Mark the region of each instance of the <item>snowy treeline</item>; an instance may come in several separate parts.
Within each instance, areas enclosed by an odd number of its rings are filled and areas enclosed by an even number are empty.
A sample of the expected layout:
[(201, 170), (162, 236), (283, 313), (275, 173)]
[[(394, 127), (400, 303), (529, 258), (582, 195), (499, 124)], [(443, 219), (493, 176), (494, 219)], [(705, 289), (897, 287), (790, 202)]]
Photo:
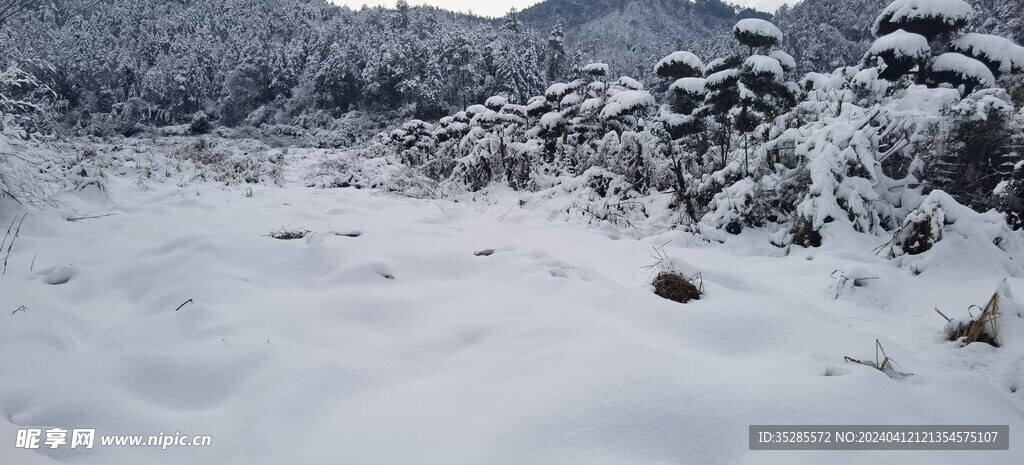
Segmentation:
[(133, 134), (144, 125), (164, 125), (196, 122), (196, 129), (203, 131), (207, 120), (222, 126), (287, 124), (305, 127), (327, 127), (335, 118), (353, 109), (373, 113), (397, 112), (432, 119), (496, 92), (519, 98), (540, 91), (547, 80), (564, 79), (572, 58), (564, 48), (564, 35), (557, 27), (539, 34), (522, 26), (513, 11), (505, 20), (496, 21), (424, 7), (412, 7), (400, 0), (395, 9), (369, 8), (355, 11), (320, 0), (200, 0), (179, 2), (152, 0), (72, 1), (40, 1), (19, 16), (17, 22), (2, 25), (3, 39), (0, 60), (7, 68), (28, 74), (49, 90), (50, 125), (81, 135)]
[(567, 48), (572, 52), (579, 51), (584, 58), (607, 63), (619, 73), (629, 75), (648, 84), (656, 84), (650, 64), (658, 60), (665, 52), (683, 44), (692, 52), (710, 56), (725, 53), (730, 47), (732, 25), (738, 20), (752, 17), (770, 20), (771, 14), (738, 7), (719, 0), (547, 0), (521, 12), (524, 22), (539, 31), (551, 30), (559, 21), (565, 26)]
[[(201, 0), (182, 2), (111, 0), (24, 0), (29, 7), (0, 28), (0, 68), (28, 74), (45, 88), (50, 120), (35, 119), (40, 129), (79, 135), (134, 134), (149, 126), (196, 123), (198, 132), (217, 126), (262, 128), (264, 134), (293, 135), (311, 127), (347, 131), (336, 119), (353, 109), (367, 113), (370, 126), (378, 115), (436, 119), (497, 93), (519, 100), (541, 93), (550, 83), (580, 78), (572, 72), (589, 61), (608, 62), (617, 74), (628, 74), (655, 90), (663, 90), (650, 65), (672, 47), (683, 44), (692, 52), (706, 57), (728, 55), (731, 26), (738, 19), (769, 19), (768, 14), (738, 8), (717, 0), (609, 0), (605, 1), (549, 0), (526, 10), (521, 16), (492, 20), (397, 2), (394, 9), (367, 8), (356, 11), (319, 0)], [(794, 56), (798, 72), (834, 68), (859, 58), (877, 0), (810, 0), (780, 11), (778, 24), (788, 31), (782, 47)], [(1013, 0), (975, 0), (975, 30), (1000, 33), (1018, 41), (1022, 28)], [(351, 137), (318, 136), (329, 146), (352, 145)]]
[[(889, 0), (803, 0), (795, 5), (784, 5), (777, 11), (773, 20), (778, 26), (787, 32), (783, 48), (795, 57), (798, 71), (806, 72), (842, 66), (858, 60), (874, 41), (870, 31), (878, 12), (888, 5)], [(1024, 43), (1024, 16), (1019, 14), (1020, 4), (1019, 0), (967, 0), (973, 8), (972, 28), (977, 31), (1004, 36), (1018, 43)]]
[(1020, 227), (1021, 197), (1024, 191), (1024, 164), (1019, 164), (1023, 115), (998, 83), (1001, 76), (1024, 71), (1024, 48), (1003, 37), (970, 32), (971, 6), (960, 0), (896, 0), (879, 13), (872, 30), (875, 41), (861, 62), (829, 72), (794, 76), (794, 58), (778, 49), (784, 33), (769, 22), (749, 17), (734, 25), (735, 54), (702, 59), (687, 51), (672, 52), (654, 66), (654, 72), (668, 84), (665, 92), (653, 92), (632, 77), (611, 77), (607, 64), (593, 63), (579, 68), (588, 77), (550, 85), (543, 94), (519, 100), (497, 95), (433, 124), (416, 119), (383, 136), (379, 149), (439, 181), (450, 182), (475, 192), (497, 182), (522, 190), (538, 190), (579, 178), (594, 199), (604, 199), (600, 220), (621, 221), (645, 214), (634, 199), (658, 192), (673, 192), (679, 223), (715, 237), (718, 231), (737, 234), (746, 228), (772, 226), (774, 244), (816, 246), (836, 228), (889, 236), (900, 230), (892, 254), (921, 253), (919, 245), (942, 235), (912, 225), (937, 216), (916, 211), (923, 205), (941, 209), (958, 202), (980, 211), (998, 208), (1014, 226)]

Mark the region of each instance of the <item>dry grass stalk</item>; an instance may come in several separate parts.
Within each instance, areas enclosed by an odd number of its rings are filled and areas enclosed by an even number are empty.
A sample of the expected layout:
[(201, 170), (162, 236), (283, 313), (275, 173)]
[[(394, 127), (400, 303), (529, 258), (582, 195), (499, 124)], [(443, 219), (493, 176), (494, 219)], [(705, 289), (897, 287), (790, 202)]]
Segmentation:
[(977, 318), (971, 320), (968, 325), (958, 324), (956, 328), (949, 335), (951, 341), (958, 341), (962, 339), (965, 345), (977, 342), (983, 342), (996, 347), (1000, 346), (997, 341), (998, 333), (998, 327), (997, 323), (1000, 316), (999, 299), (999, 294), (995, 293), (989, 300), (985, 307), (972, 306), (971, 308), (981, 308), (982, 312)]
[(899, 372), (894, 366), (898, 368), (899, 364), (885, 353), (884, 348), (878, 339), (876, 339), (876, 358), (875, 362), (859, 360), (851, 357), (844, 357), (845, 361), (860, 364), (871, 367), (883, 372), (891, 378), (896, 379), (901, 379), (912, 374)]

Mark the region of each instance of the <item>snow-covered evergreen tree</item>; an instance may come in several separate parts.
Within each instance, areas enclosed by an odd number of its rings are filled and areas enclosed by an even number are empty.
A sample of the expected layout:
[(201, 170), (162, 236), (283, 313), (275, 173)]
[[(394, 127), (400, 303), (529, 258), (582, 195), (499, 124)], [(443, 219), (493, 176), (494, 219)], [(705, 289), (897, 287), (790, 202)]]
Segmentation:
[(564, 79), (569, 66), (569, 60), (565, 45), (565, 36), (561, 24), (557, 24), (549, 36), (545, 53), (546, 71), (546, 82), (551, 83)]

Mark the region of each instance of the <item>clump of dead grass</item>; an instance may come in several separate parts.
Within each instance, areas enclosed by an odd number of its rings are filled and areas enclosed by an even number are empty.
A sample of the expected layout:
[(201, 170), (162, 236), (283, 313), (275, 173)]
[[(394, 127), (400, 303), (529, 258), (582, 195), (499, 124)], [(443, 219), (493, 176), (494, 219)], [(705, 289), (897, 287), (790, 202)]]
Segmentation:
[(687, 303), (692, 300), (699, 300), (703, 293), (701, 287), (697, 283), (697, 277), (692, 278), (688, 278), (678, 273), (670, 271), (662, 271), (657, 275), (652, 283), (655, 289), (655, 294), (666, 299), (681, 303)]
[(269, 234), (269, 237), (280, 240), (296, 240), (304, 238), (312, 232), (308, 230), (300, 228), (294, 229), (282, 228)]

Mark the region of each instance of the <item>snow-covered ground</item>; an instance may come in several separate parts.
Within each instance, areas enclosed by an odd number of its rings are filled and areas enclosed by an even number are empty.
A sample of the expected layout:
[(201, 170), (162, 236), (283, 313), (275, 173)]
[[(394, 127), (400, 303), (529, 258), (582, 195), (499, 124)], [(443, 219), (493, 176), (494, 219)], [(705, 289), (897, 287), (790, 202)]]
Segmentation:
[[(559, 200), (535, 201), (528, 194), (494, 191), (478, 201), (416, 200), (367, 190), (307, 188), (302, 181), (312, 152), (292, 151), (283, 187), (261, 184), (248, 189), (206, 182), (141, 184), (135, 176), (111, 176), (105, 197), (93, 188), (60, 197), (61, 208), (31, 211), (5, 203), (0, 221), (5, 229), (17, 213), (29, 212), (0, 285), (0, 464), (246, 464), (317, 463), (387, 464), (904, 464), (1020, 464), (1024, 425), (1024, 343), (1009, 339), (1002, 348), (945, 342), (936, 306), (951, 317), (966, 316), (970, 304), (984, 304), (1002, 280), (1024, 296), (1022, 275), (982, 256), (935, 259), (920, 276), (870, 253), (880, 239), (853, 235), (838, 248), (781, 250), (768, 245), (768, 234), (750, 231), (724, 245), (706, 245), (679, 231), (634, 231), (588, 225), (551, 211)], [(1010, 452), (755, 452), (747, 449), (750, 424), (1009, 424)], [(95, 428), (98, 435), (210, 434), (211, 447), (120, 447), (15, 449), (18, 428)], [(684, 306), (655, 296), (650, 284), (656, 247), (682, 272), (703, 274), (705, 298)], [(909, 377), (897, 381), (867, 366), (844, 363), (844, 355), (874, 361), (876, 338)], [(836, 269), (847, 276), (876, 277), (861, 287), (837, 288)], [(310, 230), (305, 240), (277, 240), (267, 235), (283, 228)], [(1024, 336), (1012, 321), (1003, 325), (1007, 338)], [(1003, 319), (1017, 318), (1015, 305), (1006, 301)]]

